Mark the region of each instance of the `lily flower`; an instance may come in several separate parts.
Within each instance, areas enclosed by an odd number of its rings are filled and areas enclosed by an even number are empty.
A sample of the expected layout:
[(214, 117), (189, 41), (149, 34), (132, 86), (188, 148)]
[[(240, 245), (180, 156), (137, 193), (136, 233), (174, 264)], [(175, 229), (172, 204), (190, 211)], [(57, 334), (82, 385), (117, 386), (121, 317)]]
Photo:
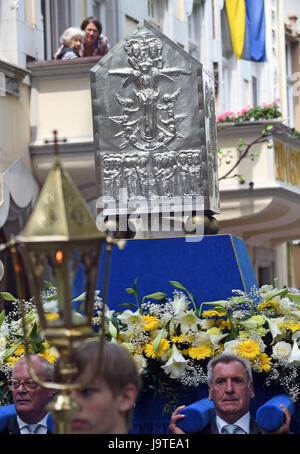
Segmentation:
[(299, 364), (300, 362), (300, 350), (299, 348), (296, 340), (294, 340), (292, 349), (290, 354), (287, 360), (290, 363), (295, 363)]
[(185, 359), (182, 355), (177, 348), (175, 344), (173, 344), (172, 347), (172, 353), (167, 363), (163, 366), (161, 366), (164, 370), (170, 377), (174, 379), (178, 379), (184, 372), (187, 366), (188, 360)]

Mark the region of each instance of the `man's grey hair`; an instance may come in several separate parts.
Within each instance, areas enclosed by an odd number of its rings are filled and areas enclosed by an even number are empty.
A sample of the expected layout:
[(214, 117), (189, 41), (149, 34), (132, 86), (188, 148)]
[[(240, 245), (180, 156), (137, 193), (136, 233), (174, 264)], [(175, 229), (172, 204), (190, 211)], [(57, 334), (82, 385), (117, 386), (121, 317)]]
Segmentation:
[(253, 381), (251, 364), (250, 363), (248, 359), (240, 357), (240, 356), (232, 354), (227, 353), (223, 353), (210, 360), (207, 366), (208, 384), (208, 385), (212, 385), (213, 379), (213, 370), (215, 366), (219, 363), (223, 363), (228, 364), (232, 362), (238, 362), (244, 367), (247, 379), (248, 385), (249, 386), (251, 385)]
[(63, 33), (60, 38), (60, 43), (67, 45), (69, 44), (74, 36), (80, 35), (82, 38), (83, 41), (85, 37), (85, 32), (79, 28), (77, 27), (68, 27)]
[[(38, 362), (41, 366), (44, 375), (42, 379), (48, 382), (52, 382), (53, 381), (54, 373), (54, 366), (44, 357), (40, 355), (35, 354), (31, 354), (30, 356), (34, 368), (35, 370), (35, 364)], [(23, 362), (27, 364), (27, 359), (25, 355), (23, 355), (17, 362), (14, 367)]]

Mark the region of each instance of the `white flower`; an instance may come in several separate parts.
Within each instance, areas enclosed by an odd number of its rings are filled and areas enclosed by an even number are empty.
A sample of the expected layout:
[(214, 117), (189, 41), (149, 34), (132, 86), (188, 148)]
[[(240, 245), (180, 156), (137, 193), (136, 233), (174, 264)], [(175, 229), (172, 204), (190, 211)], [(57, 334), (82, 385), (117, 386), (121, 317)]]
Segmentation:
[(211, 344), (211, 340), (209, 334), (206, 332), (201, 331), (197, 331), (193, 336), (192, 346), (199, 346), (205, 344)]
[(137, 367), (138, 371), (140, 374), (144, 372), (147, 368), (147, 362), (146, 358), (143, 357), (145, 356), (138, 354), (134, 354), (133, 358)]
[(207, 330), (213, 327), (214, 325), (215, 327), (215, 320), (213, 319), (203, 319), (199, 321), (199, 324), (202, 329), (206, 331)]
[(1, 352), (6, 349), (6, 340), (4, 336), (1, 336), (0, 339), (0, 352)]
[(180, 316), (177, 316), (177, 320), (178, 322), (181, 326), (182, 333), (184, 333), (188, 331), (192, 328), (196, 329), (199, 322), (199, 320), (198, 318), (192, 310), (189, 311)]
[(59, 309), (58, 302), (57, 300), (53, 300), (51, 301), (45, 302), (43, 305), (44, 311), (47, 313), (58, 313)]
[(171, 378), (178, 379), (184, 372), (186, 368), (188, 361), (181, 354), (178, 350), (174, 343), (172, 349), (172, 353), (167, 363), (163, 366), (161, 366), (165, 371)]
[(298, 320), (300, 320), (300, 312), (299, 310), (297, 311), (291, 311), (291, 315), (292, 315)]
[(4, 355), (5, 355), (6, 349), (6, 340), (4, 336), (3, 336), (1, 337), (0, 338), (0, 365), (2, 364)]
[(135, 312), (133, 312), (129, 310), (125, 310), (123, 313), (118, 316), (118, 317), (122, 323), (129, 326), (134, 325), (142, 325), (144, 322), (142, 318), (142, 316), (138, 310)]
[(232, 317), (235, 319), (242, 319), (244, 318), (244, 314), (243, 311), (239, 310), (236, 310), (232, 312)]
[(290, 344), (286, 342), (282, 341), (277, 343), (273, 346), (273, 355), (272, 353), (273, 358), (278, 359), (287, 359), (289, 356), (291, 352), (291, 344)]
[(174, 296), (173, 306), (174, 310), (174, 315), (183, 314), (181, 313), (185, 312), (189, 304), (189, 301), (187, 301), (186, 296), (182, 293), (176, 293)]
[(271, 334), (272, 334), (273, 339), (274, 341), (277, 337), (282, 335), (282, 331), (280, 327), (278, 325), (284, 321), (284, 317), (272, 318), (271, 319), (266, 317), (265, 317), (268, 323)]
[(282, 314), (290, 314), (293, 307), (293, 305), (289, 298), (285, 297), (281, 299), (279, 304), (280, 306), (280, 310)]
[(292, 350), (288, 358), (288, 362), (291, 363), (295, 363), (299, 364), (300, 362), (300, 351), (297, 343), (294, 339), (293, 346)]
[(215, 349), (220, 347), (219, 342), (224, 338), (228, 336), (228, 332), (227, 334), (212, 334), (208, 333), (211, 343), (213, 344)]
[(237, 339), (224, 343), (224, 352), (237, 355), (237, 347), (241, 341), (240, 339)]

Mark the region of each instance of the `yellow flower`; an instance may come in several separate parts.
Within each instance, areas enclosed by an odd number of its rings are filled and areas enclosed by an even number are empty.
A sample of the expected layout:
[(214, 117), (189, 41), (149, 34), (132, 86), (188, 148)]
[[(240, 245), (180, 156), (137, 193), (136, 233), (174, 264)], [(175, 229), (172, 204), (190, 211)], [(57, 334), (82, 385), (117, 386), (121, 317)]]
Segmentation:
[(142, 329), (146, 331), (150, 331), (158, 329), (159, 325), (159, 319), (155, 316), (145, 315), (141, 317), (144, 322), (142, 325)]
[(193, 347), (189, 348), (189, 356), (193, 359), (201, 360), (202, 359), (212, 356), (213, 351), (212, 346), (206, 344), (202, 344), (202, 345), (195, 347)]
[(46, 319), (49, 321), (54, 321), (58, 319), (59, 318), (59, 314), (55, 313), (48, 313), (50, 314), (46, 314)]
[(264, 353), (261, 353), (256, 359), (256, 363), (258, 362), (256, 371), (260, 373), (263, 372), (268, 372), (271, 370), (271, 366), (272, 358), (268, 357), (268, 355)]
[(51, 351), (47, 350), (43, 353), (38, 354), (38, 355), (43, 357), (51, 364), (55, 363), (56, 359), (57, 361), (57, 357), (54, 353), (50, 353), (50, 352)]
[(203, 311), (202, 316), (205, 318), (214, 317), (218, 316), (219, 317), (226, 316), (227, 314), (223, 312), (219, 312), (216, 310), (206, 310), (208, 311)]
[(230, 328), (231, 328), (229, 319), (223, 320), (225, 319), (218, 319), (220, 320), (216, 320), (216, 326), (221, 330), (230, 330)]
[(279, 310), (280, 305), (279, 304), (277, 301), (273, 300), (266, 302), (264, 302), (260, 303), (257, 307), (258, 310), (262, 310), (270, 308), (275, 308), (273, 309)]
[(20, 358), (21, 357), (18, 357), (12, 356), (8, 358), (6, 362), (12, 369), (14, 366)]
[(237, 351), (238, 355), (247, 358), (251, 360), (255, 359), (261, 352), (260, 347), (258, 342), (253, 340), (245, 340), (238, 344), (237, 349)]
[(176, 343), (188, 343), (192, 342), (192, 336), (186, 335), (188, 334), (182, 334), (184, 335), (176, 336), (172, 336), (171, 338), (171, 342)]
[(221, 354), (224, 350), (224, 345), (221, 344), (218, 348), (218, 349), (215, 350), (215, 355), (217, 355)]
[(300, 323), (297, 323), (290, 322), (286, 323), (279, 323), (278, 326), (292, 331), (292, 333), (294, 333), (299, 330), (300, 330)]
[(170, 349), (170, 343), (167, 339), (163, 338), (162, 338), (159, 345), (159, 346), (155, 353), (154, 351), (153, 342), (144, 346), (144, 350), (146, 357), (155, 359), (157, 357), (161, 357), (164, 353), (166, 350)]
[(24, 355), (25, 351), (25, 347), (22, 345), (21, 345), (15, 350), (14, 355), (15, 356), (19, 357)]

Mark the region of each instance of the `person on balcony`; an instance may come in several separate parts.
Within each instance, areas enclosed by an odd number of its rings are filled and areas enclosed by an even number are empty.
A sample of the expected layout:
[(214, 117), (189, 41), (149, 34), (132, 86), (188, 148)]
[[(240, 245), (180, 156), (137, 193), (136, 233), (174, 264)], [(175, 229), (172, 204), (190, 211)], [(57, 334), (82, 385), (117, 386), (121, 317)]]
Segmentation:
[(60, 41), (63, 44), (59, 48), (55, 54), (54, 59), (58, 59), (64, 60), (68, 59), (81, 58), (79, 53), (83, 43), (85, 35), (84, 31), (79, 28), (74, 27), (70, 27), (65, 30), (61, 36)]
[(95, 17), (91, 16), (83, 20), (81, 24), (81, 28), (85, 33), (85, 40), (79, 52), (81, 57), (99, 56), (102, 57), (108, 52), (109, 48), (108, 38), (102, 33), (102, 25), (100, 21)]

